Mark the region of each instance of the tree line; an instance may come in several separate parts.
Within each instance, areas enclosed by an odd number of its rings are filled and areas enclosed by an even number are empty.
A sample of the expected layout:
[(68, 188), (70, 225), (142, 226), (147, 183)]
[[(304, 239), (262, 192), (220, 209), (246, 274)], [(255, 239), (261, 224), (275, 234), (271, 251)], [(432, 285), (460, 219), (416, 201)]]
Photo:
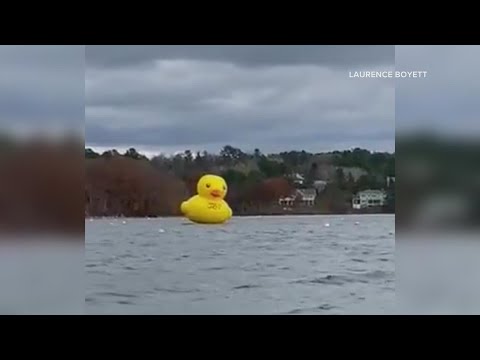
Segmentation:
[[(273, 154), (263, 154), (259, 148), (250, 153), (227, 144), (217, 153), (184, 151), (173, 156), (157, 155), (150, 159), (132, 147), (122, 154), (113, 149), (100, 154), (89, 148), (85, 149), (86, 168), (85, 173), (85, 216), (158, 216), (179, 215), (179, 203), (196, 193), (196, 183), (203, 174), (210, 173), (217, 174), (225, 178), (229, 187), (227, 200), (236, 214), (267, 214), (274, 211), (280, 197), (289, 195), (297, 188), (312, 188), (320, 181), (324, 180), (326, 187), (320, 191), (314, 207), (308, 211), (320, 211), (324, 213), (344, 213), (349, 211), (352, 198), (356, 192), (367, 189), (387, 189), (389, 202), (382, 211), (394, 212), (394, 186), (386, 187), (386, 177), (395, 175), (395, 154), (385, 153), (375, 153), (362, 149), (316, 154), (304, 151), (292, 151)], [(293, 174), (300, 174), (305, 178), (302, 184), (296, 183)]]

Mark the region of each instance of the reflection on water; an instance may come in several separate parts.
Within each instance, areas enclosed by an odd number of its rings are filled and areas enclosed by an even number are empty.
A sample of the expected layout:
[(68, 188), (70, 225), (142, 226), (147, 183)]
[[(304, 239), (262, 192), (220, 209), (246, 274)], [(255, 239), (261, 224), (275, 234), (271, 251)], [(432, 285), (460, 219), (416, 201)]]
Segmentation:
[(395, 270), (394, 259), (395, 237), (395, 217), (391, 215), (362, 215), (356, 216), (322, 216), (238, 217), (221, 226), (204, 226), (192, 224), (182, 219), (107, 219), (85, 220), (87, 289), (86, 308), (88, 313), (145, 314), (332, 314), (392, 312), (395, 300)]

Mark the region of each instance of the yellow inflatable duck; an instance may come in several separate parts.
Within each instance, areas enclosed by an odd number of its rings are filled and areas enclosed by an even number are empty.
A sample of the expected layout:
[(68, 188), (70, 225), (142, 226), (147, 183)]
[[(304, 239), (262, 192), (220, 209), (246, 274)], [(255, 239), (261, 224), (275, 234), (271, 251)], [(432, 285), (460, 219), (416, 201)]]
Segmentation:
[(197, 183), (197, 194), (181, 204), (181, 212), (190, 220), (197, 223), (206, 224), (221, 224), (228, 220), (232, 217), (232, 211), (228, 204), (224, 200), (227, 193), (227, 185), (225, 181), (222, 177), (214, 175), (203, 175)]

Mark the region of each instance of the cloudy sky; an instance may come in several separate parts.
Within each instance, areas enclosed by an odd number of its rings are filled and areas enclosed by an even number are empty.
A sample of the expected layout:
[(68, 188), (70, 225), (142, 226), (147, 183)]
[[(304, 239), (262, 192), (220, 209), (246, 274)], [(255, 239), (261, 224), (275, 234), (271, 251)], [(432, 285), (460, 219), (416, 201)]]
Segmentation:
[(0, 130), (22, 134), (40, 131), (48, 132), (70, 130), (84, 131), (84, 116), (85, 94), (84, 76), (85, 72), (85, 46), (12, 46), (0, 45)]
[[(436, 129), (451, 133), (478, 134), (480, 129), (478, 118), (480, 111), (480, 73), (476, 70), (480, 59), (480, 46), (115, 46), (41, 46), (0, 46), (0, 129), (17, 131), (74, 128), (86, 132), (86, 144), (99, 149), (136, 147), (149, 153), (182, 151), (186, 149), (216, 151), (227, 143), (248, 150), (258, 147), (265, 152), (298, 149), (317, 151), (348, 148), (358, 146), (374, 150), (395, 150), (394, 133), (405, 129)], [(350, 79), (348, 71), (394, 69), (428, 71), (428, 79), (380, 80)]]
[(292, 150), (322, 151), (360, 147), (376, 150), (395, 151), (395, 96), (394, 79), (353, 79), (348, 77), (349, 71), (370, 70), (393, 70), (395, 65), (395, 50), (393, 46), (238, 46), (86, 46), (85, 94), (86, 98), (85, 113), (86, 144), (100, 150), (114, 147), (121, 150), (132, 146), (148, 154), (162, 152), (171, 153), (188, 149), (195, 151), (219, 151), (222, 146), (228, 144), (250, 151), (257, 147), (264, 152)]
[(406, 131), (432, 131), (452, 135), (471, 135), (478, 136), (480, 132), (480, 73), (478, 69), (480, 62), (480, 46), (473, 46), (444, 45), (440, 46), (395, 46), (396, 70), (413, 70), (428, 71), (426, 79), (398, 79), (395, 84), (396, 126), (399, 133)]

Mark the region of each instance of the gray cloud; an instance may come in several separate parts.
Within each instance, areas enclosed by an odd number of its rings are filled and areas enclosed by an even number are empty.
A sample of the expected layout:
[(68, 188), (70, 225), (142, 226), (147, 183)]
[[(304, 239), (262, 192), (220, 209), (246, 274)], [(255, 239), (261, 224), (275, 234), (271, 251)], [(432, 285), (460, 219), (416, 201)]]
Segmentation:
[(383, 65), (392, 65), (395, 54), (393, 46), (362, 45), (342, 46), (326, 45), (322, 46), (310, 45), (192, 45), (188, 46), (180, 45), (159, 45), (155, 46), (133, 45), (112, 45), (108, 46), (88, 46), (86, 50), (87, 64), (91, 66), (108, 67), (114, 66), (145, 65), (158, 60), (165, 60), (188, 59), (202, 61), (214, 61), (231, 63), (243, 66), (301, 65), (318, 65), (334, 67), (341, 67)]
[(361, 146), (376, 150), (394, 150), (395, 93), (393, 80), (387, 79), (348, 79), (348, 70), (394, 69), (394, 46), (377, 47), (285, 46), (176, 46), (145, 47), (141, 46), (109, 47), (87, 46), (85, 89), (86, 93), (85, 126), (87, 144), (99, 147), (120, 147), (155, 148), (167, 151), (198, 150), (218, 151), (221, 146), (229, 144), (248, 150), (258, 147), (264, 151), (280, 151), (294, 149), (321, 151)]
[(413, 70), (428, 71), (426, 79), (397, 79), (396, 84), (396, 126), (399, 131), (414, 130), (433, 130), (450, 134), (473, 135), (478, 136), (480, 129), (479, 115), (480, 111), (480, 104), (478, 100), (480, 96), (480, 74), (477, 67), (480, 62), (480, 46), (396, 46), (396, 70)]
[(37, 46), (29, 45), (27, 46), (0, 46), (0, 125), (2, 130), (15, 131), (21, 129), (29, 131), (52, 129), (74, 129), (83, 131), (85, 103), (84, 81), (85, 71), (85, 46)]

